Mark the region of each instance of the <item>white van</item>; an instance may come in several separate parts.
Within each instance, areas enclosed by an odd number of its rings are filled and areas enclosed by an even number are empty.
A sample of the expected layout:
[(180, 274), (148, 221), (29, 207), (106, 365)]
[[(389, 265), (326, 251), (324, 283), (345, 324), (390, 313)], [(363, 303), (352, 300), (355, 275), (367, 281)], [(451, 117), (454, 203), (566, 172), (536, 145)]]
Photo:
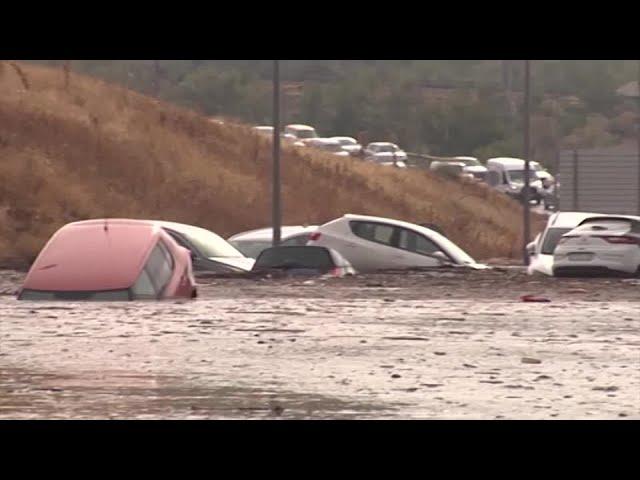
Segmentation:
[[(522, 198), (522, 192), (524, 185), (524, 173), (525, 161), (517, 158), (499, 157), (488, 160), (486, 165), (488, 170), (487, 179), (487, 183), (498, 190), (511, 196), (519, 200)], [(530, 164), (530, 199), (535, 201), (539, 205), (543, 197), (542, 191), (543, 189), (542, 182), (537, 176), (534, 169)]]

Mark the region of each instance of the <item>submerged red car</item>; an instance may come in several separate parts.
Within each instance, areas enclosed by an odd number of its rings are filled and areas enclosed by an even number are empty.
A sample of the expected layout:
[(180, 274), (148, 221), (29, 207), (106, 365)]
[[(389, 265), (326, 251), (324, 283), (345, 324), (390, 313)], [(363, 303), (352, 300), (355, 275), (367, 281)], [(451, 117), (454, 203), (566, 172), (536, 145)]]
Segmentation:
[(42, 250), (32, 266), (18, 295), (18, 300), (71, 300), (120, 301), (146, 299), (193, 298), (197, 292), (189, 250), (182, 247), (163, 229), (152, 222), (124, 219), (102, 219), (69, 223), (56, 232)]

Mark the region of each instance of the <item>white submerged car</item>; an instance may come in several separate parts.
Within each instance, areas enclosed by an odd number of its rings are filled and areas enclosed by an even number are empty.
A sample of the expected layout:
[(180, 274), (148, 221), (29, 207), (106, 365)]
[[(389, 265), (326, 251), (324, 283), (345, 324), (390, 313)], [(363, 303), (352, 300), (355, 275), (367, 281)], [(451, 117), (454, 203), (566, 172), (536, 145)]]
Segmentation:
[(480, 269), (489, 267), (479, 264), (459, 247), (445, 237), (430, 229), (415, 224), (386, 218), (348, 214), (321, 226), (311, 234), (307, 245), (328, 247), (339, 251), (360, 273), (386, 269), (397, 269), (421, 267), (435, 267), (448, 264)]
[(553, 270), (554, 276), (593, 276), (617, 274), (628, 275), (640, 275), (640, 217), (608, 215), (589, 218), (583, 221), (578, 227), (563, 235), (558, 244), (554, 253), (554, 261)]
[(194, 271), (199, 272), (209, 271), (214, 272), (246, 272), (252, 270), (255, 260), (244, 255), (225, 240), (213, 232), (200, 227), (173, 222), (163, 221), (153, 221), (168, 233), (181, 246), (191, 251), (192, 262)]
[[(272, 247), (272, 238), (273, 232), (271, 227), (239, 233), (229, 237), (227, 241), (244, 255), (251, 258), (256, 259), (260, 254), (264, 250)], [(316, 230), (317, 226), (285, 226), (281, 227), (281, 246), (303, 246), (307, 244), (310, 234)]]
[(590, 217), (597, 216), (601, 216), (602, 214), (587, 212), (558, 212), (551, 215), (543, 232), (539, 234), (534, 241), (528, 244), (527, 249), (530, 261), (527, 270), (529, 275), (541, 274), (553, 276), (554, 252), (556, 247), (561, 237), (576, 227), (584, 220)]

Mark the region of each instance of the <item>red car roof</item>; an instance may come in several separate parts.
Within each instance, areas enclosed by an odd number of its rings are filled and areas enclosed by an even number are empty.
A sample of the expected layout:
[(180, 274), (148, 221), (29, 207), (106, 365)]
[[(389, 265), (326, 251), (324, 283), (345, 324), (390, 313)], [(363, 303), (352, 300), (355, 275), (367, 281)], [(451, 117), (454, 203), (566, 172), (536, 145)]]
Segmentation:
[(134, 285), (151, 249), (163, 232), (159, 227), (150, 222), (131, 220), (108, 219), (110, 220), (94, 220), (71, 223), (58, 230), (45, 246), (32, 266), (23, 285), (25, 289), (53, 291), (94, 291), (124, 289)]

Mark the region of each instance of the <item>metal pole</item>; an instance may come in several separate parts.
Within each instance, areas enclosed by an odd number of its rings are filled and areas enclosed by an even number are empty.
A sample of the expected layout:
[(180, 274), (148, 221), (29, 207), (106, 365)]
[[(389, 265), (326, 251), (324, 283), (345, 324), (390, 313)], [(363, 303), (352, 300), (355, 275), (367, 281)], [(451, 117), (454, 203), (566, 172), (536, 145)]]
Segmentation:
[(638, 211), (638, 215), (640, 215), (640, 61), (638, 61), (638, 83), (637, 88), (638, 86), (637, 97), (638, 104), (637, 113), (637, 131), (638, 153), (638, 183), (637, 187), (638, 201), (638, 205), (637, 207)]
[(579, 211), (579, 187), (578, 178), (579, 174), (578, 165), (578, 154), (577, 150), (574, 150), (573, 155), (573, 211)]
[(524, 117), (523, 121), (524, 135), (523, 155), (525, 160), (523, 198), (524, 206), (523, 210), (524, 214), (523, 251), (523, 257), (525, 266), (529, 264), (529, 256), (526, 248), (530, 238), (530, 177), (530, 166), (529, 162), (530, 148), (530, 73), (530, 65), (529, 60), (525, 60), (524, 67), (525, 67), (524, 78), (524, 104), (523, 113)]
[(273, 155), (272, 200), (272, 232), (273, 230), (272, 242), (273, 246), (278, 246), (281, 239), (281, 189), (280, 166), (280, 92), (279, 61), (274, 59), (273, 70)]

